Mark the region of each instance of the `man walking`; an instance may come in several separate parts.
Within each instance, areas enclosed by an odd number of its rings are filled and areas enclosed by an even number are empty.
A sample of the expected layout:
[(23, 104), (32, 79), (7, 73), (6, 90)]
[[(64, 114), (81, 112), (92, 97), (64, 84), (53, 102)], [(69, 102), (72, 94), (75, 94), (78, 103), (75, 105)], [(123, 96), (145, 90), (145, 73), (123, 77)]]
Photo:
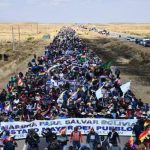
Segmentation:
[(90, 150), (96, 150), (97, 145), (100, 141), (99, 135), (95, 132), (93, 128), (92, 127), (88, 135), (87, 136), (87, 142), (90, 146)]
[(119, 135), (116, 131), (114, 127), (112, 130), (112, 132), (109, 132), (107, 137), (109, 140), (110, 145), (117, 145), (119, 141), (120, 144), (120, 139)]
[(27, 144), (28, 142), (28, 149), (26, 150), (39, 150), (38, 143), (40, 142), (40, 138), (38, 134), (32, 129), (30, 129), (28, 134), (27, 135), (25, 142)]
[(72, 142), (74, 150), (75, 149), (79, 149), (81, 145), (82, 139), (82, 135), (80, 131), (78, 131), (78, 127), (75, 127), (73, 132), (71, 134), (70, 138), (70, 142)]

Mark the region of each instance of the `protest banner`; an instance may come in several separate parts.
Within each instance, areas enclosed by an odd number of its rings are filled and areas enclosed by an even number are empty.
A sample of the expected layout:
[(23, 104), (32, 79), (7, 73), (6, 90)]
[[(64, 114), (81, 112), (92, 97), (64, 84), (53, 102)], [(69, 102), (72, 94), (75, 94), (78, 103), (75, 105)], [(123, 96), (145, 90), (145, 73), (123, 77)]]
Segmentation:
[(116, 128), (116, 130), (119, 134), (121, 136), (131, 136), (132, 134), (132, 129), (137, 120), (135, 119), (103, 119), (85, 118), (68, 118), (70, 119), (65, 119), (47, 120), (36, 120), (32, 122), (1, 122), (0, 127), (5, 127), (5, 129), (9, 130), (11, 135), (14, 135), (16, 139), (21, 139), (25, 138), (27, 134), (29, 129), (34, 129), (41, 137), (41, 133), (47, 128), (51, 128), (53, 132), (59, 134), (59, 130), (63, 127), (64, 127), (68, 130), (67, 131), (68, 136), (73, 131), (74, 127), (78, 126), (80, 131), (83, 133), (81, 134), (88, 134), (89, 131), (92, 126), (98, 134), (101, 135), (107, 135), (110, 130), (112, 130), (112, 128)]

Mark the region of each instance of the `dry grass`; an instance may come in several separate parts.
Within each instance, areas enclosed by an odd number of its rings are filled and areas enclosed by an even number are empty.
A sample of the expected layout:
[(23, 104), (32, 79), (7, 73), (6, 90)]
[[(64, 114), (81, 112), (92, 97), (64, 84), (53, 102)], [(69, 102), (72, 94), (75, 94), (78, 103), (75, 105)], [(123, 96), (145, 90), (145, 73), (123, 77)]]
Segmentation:
[(35, 24), (37, 23), (33, 24), (27, 23), (21, 24), (22, 23), (18, 24), (0, 24), (0, 41), (6, 41), (4, 42), (9, 41), (11, 42), (12, 40), (12, 28), (13, 26), (15, 40), (18, 41), (19, 41), (19, 29), (20, 31), (20, 39), (21, 41), (25, 41), (30, 37), (34, 37), (36, 39), (42, 39), (40, 38), (44, 35), (42, 34), (50, 34), (52, 36), (56, 34), (63, 25), (64, 24)]
[[(7, 82), (11, 75), (13, 75), (21, 71), (24, 73), (27, 67), (27, 64), (34, 54), (38, 55), (36, 56), (40, 56), (42, 55), (44, 51), (43, 51), (45, 46), (49, 45), (49, 44), (53, 38), (57, 33), (63, 25), (63, 24), (14, 24), (0, 24), (0, 54), (1, 54), (5, 53), (10, 55), (9, 60), (10, 61), (4, 62), (5, 61), (0, 61), (0, 88), (2, 88)], [(12, 41), (12, 26), (13, 26), (15, 41), (15, 49), (13, 52)], [(50, 40), (43, 40), (42, 38), (44, 34), (48, 34), (52, 37), (51, 38)], [(20, 29), (20, 42), (19, 39), (19, 31), (18, 26)]]
[(105, 29), (111, 31), (123, 33), (127, 33), (128, 34), (142, 36), (146, 37), (150, 37), (150, 24), (96, 24), (92, 25), (94, 24), (90, 24), (87, 26), (95, 26), (100, 29)]

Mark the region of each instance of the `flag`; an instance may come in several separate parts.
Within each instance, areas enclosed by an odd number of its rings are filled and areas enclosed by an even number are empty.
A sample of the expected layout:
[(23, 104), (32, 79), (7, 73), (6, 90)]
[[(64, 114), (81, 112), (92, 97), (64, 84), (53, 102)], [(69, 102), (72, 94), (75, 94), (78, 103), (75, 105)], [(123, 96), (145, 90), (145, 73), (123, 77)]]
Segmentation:
[(58, 85), (56, 81), (52, 79), (50, 80), (52, 84), (56, 87), (58, 87)]
[(148, 128), (148, 129), (142, 132), (139, 136), (139, 140), (142, 142), (143, 142), (149, 133), (150, 132), (150, 128)]
[(150, 126), (150, 121), (146, 120), (144, 124), (145, 129), (149, 124)]
[(103, 97), (102, 90), (102, 88), (100, 88), (96, 91), (96, 95), (97, 99), (99, 99)]
[(134, 138), (131, 136), (128, 141), (128, 142), (131, 148), (133, 146), (134, 142)]
[(4, 112), (7, 113), (10, 111), (12, 111), (11, 104), (7, 104), (4, 108)]
[(78, 96), (78, 91), (74, 92), (71, 96), (71, 99), (76, 100)]
[(52, 69), (55, 69), (61, 65), (59, 64), (55, 64), (57, 65), (54, 65), (47, 70), (48, 74)]
[(64, 95), (66, 91), (66, 90), (63, 92), (62, 92), (57, 100), (57, 103), (60, 105), (62, 105), (64, 100)]
[(66, 132), (66, 127), (63, 127), (59, 130), (60, 134), (65, 134)]
[(100, 66), (102, 67), (100, 68), (106, 69), (110, 69), (110, 68), (112, 65), (112, 61), (108, 61)]
[(132, 82), (128, 82), (120, 86), (121, 90), (123, 93), (124, 95), (129, 89), (130, 91), (131, 83)]

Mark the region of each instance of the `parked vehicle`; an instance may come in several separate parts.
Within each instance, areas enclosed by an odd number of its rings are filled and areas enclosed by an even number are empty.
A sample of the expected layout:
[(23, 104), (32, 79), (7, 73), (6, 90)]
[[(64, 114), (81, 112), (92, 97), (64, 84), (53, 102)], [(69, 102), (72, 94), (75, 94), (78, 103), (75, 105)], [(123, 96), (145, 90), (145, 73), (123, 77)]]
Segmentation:
[(150, 40), (148, 40), (144, 42), (144, 46), (146, 47), (150, 47)]
[(129, 36), (129, 38), (128, 36), (126, 40), (131, 42), (135, 42), (137, 40), (133, 37)]
[(139, 43), (143, 40), (141, 39), (137, 39), (139, 38), (135, 39), (135, 43), (137, 44), (141, 44)]
[(143, 39), (140, 41), (140, 45), (146, 46), (145, 45), (148, 40), (149, 42), (150, 40), (150, 39)]

